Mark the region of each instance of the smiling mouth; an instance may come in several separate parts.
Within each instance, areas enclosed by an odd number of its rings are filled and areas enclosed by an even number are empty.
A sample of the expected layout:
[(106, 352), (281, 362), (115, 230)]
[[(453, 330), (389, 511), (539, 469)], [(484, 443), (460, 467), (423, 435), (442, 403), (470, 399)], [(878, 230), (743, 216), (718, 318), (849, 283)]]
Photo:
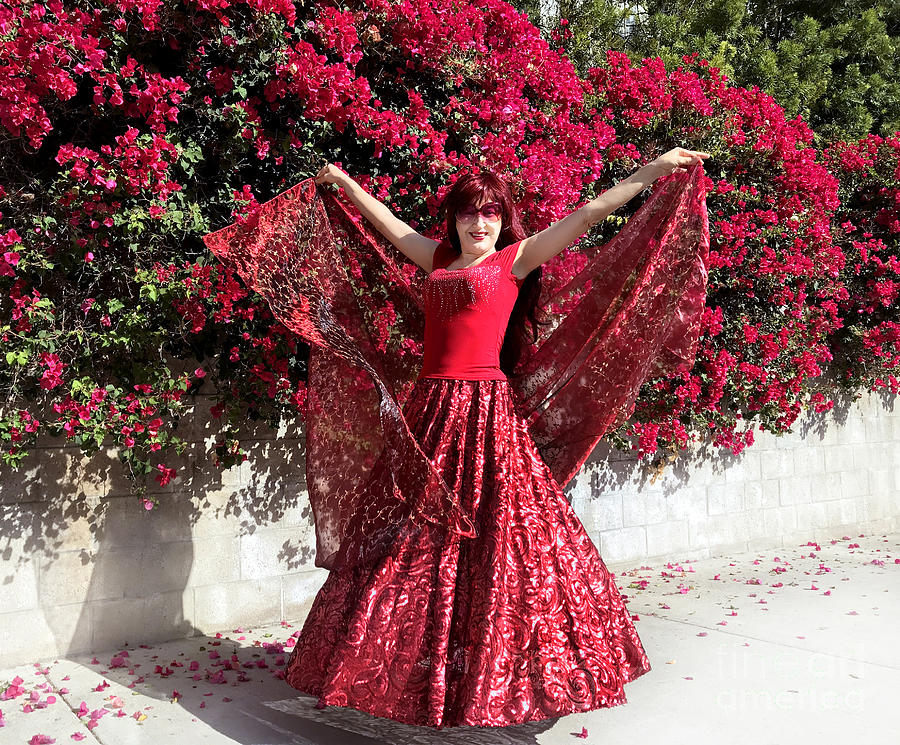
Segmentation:
[(487, 233), (475, 234), (470, 233), (470, 235), (477, 240), (487, 237)]

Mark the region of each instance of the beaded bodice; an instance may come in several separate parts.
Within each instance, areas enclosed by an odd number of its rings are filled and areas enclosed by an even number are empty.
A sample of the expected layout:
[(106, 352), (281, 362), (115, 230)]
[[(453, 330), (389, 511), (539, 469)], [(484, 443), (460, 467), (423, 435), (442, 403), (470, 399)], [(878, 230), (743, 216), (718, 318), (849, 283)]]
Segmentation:
[(509, 245), (472, 266), (451, 270), (445, 268), (455, 257), (449, 243), (444, 241), (434, 251), (433, 270), (425, 280), (423, 291), (425, 306), (424, 357), (419, 377), (435, 377), (465, 379), (503, 379), (507, 376), (499, 368), (499, 356), (510, 315), (522, 281), (511, 272), (519, 243)]

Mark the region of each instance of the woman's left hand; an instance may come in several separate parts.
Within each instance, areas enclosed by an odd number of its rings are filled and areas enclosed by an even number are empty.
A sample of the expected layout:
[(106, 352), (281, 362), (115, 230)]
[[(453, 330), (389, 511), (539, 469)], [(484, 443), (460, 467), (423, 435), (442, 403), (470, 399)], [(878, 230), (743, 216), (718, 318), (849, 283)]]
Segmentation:
[(711, 157), (711, 154), (701, 151), (694, 151), (676, 147), (669, 151), (658, 157), (648, 165), (658, 172), (657, 178), (663, 176), (673, 173), (681, 173), (686, 171), (688, 167), (702, 163), (704, 159)]

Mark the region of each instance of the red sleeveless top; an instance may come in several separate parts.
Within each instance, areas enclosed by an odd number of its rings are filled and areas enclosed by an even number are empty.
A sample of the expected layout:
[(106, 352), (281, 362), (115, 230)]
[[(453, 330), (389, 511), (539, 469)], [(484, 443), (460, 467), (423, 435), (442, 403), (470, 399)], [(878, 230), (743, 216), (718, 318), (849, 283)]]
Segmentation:
[(458, 255), (446, 239), (435, 248), (432, 271), (425, 280), (423, 290), (425, 307), (424, 356), (419, 377), (483, 380), (507, 379), (499, 365), (499, 356), (510, 315), (523, 281), (511, 272), (520, 241), (496, 251), (475, 265), (451, 270), (445, 269)]

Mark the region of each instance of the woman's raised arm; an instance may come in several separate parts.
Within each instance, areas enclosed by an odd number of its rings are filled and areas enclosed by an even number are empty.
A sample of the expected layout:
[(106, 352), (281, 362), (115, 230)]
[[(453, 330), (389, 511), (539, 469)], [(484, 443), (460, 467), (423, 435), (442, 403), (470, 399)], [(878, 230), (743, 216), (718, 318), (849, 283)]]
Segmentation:
[(711, 155), (705, 152), (674, 148), (638, 170), (575, 211), (541, 231), (522, 240), (512, 271), (518, 276), (524, 277), (531, 271), (555, 256), (585, 233), (660, 177), (675, 172), (683, 172), (688, 167), (702, 162)]
[(329, 162), (320, 171), (314, 179), (317, 184), (334, 183), (341, 187), (347, 196), (367, 219), (373, 224), (386, 239), (411, 260), (427, 272), (431, 271), (434, 251), (439, 242), (420, 234), (407, 224), (395, 216), (389, 208), (365, 190), (347, 174)]

